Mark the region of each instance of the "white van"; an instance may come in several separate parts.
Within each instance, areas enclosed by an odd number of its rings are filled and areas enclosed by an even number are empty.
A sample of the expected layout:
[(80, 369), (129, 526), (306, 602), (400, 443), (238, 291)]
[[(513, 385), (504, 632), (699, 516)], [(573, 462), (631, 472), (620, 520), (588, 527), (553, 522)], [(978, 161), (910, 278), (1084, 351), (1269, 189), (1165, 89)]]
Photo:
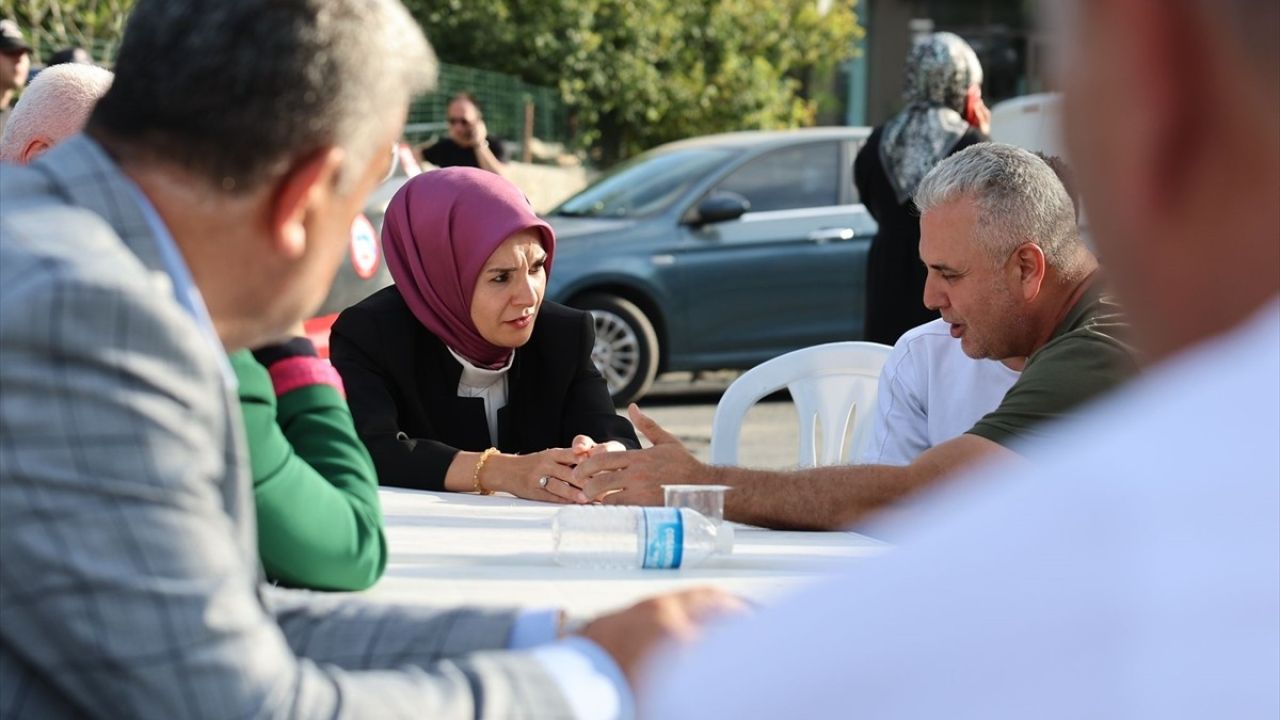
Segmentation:
[[(1062, 133), (1062, 95), (1058, 93), (1040, 93), (1013, 98), (999, 103), (991, 109), (991, 139), (996, 142), (1006, 143), (1051, 156), (1055, 155), (1065, 159), (1069, 166), (1072, 162), (1067, 154)], [(1082, 205), (1079, 215), (1079, 223), (1081, 235), (1087, 246), (1096, 251), (1089, 235), (1086, 214)]]
[(1061, 131), (1062, 95), (1057, 93), (1041, 93), (1017, 97), (997, 104), (991, 110), (991, 137), (993, 141), (1014, 145), (1044, 154), (1066, 157)]

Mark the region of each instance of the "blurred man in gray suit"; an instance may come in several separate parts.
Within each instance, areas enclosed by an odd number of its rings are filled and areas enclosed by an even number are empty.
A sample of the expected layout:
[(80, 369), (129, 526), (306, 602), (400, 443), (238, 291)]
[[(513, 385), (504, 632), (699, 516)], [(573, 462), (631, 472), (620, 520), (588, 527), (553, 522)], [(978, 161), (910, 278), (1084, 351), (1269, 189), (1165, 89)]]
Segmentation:
[(269, 341), (317, 307), (346, 250), (348, 230), (366, 195), (384, 176), (411, 97), (431, 84), (436, 60), (413, 20), (395, 0), (141, 0), (134, 10), (118, 59), (116, 82), (94, 111), (85, 134), (71, 138), (27, 168), (5, 167), (0, 183), (0, 692), (0, 715), (7, 718), (365, 717), (498, 718), (618, 717), (631, 715), (629, 683), (639, 660), (660, 640), (688, 636), (695, 616), (730, 604), (716, 592), (697, 592), (657, 599), (588, 624), (581, 635), (558, 641), (554, 612), (434, 611), (263, 589), (258, 566), (253, 508), (236, 397), (224, 352)]

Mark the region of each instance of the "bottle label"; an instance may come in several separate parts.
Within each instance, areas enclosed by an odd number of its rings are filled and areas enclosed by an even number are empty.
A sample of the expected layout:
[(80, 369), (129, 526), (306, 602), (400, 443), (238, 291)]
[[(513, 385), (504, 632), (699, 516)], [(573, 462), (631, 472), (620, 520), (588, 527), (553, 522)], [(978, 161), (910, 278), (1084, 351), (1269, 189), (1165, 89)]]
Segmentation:
[(679, 568), (682, 561), (684, 536), (682, 515), (679, 508), (643, 508), (644, 550), (642, 567), (648, 569), (666, 569)]

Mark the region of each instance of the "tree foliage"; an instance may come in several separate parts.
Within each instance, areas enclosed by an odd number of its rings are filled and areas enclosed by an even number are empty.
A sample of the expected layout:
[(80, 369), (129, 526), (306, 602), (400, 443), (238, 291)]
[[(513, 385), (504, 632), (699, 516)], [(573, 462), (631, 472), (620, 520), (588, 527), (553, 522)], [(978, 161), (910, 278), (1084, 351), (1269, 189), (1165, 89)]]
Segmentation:
[[(596, 149), (605, 163), (670, 140), (718, 131), (791, 127), (813, 122), (816, 102), (801, 96), (801, 79), (809, 71), (829, 68), (853, 55), (854, 42), (861, 34), (851, 0), (404, 0), (428, 34), (442, 60), (515, 75), (528, 82), (557, 88), (576, 119), (580, 144)], [(17, 21), (39, 49), (78, 45), (91, 49), (99, 61), (111, 59), (134, 0), (0, 0), (0, 15)]]
[(111, 60), (122, 36), (125, 22), (136, 0), (0, 0), (0, 16), (15, 20), (34, 47), (41, 52), (75, 45), (90, 50), (96, 60), (103, 62)]
[[(515, 74), (532, 83), (557, 87), (577, 118), (581, 142), (597, 148), (605, 163), (673, 139), (719, 131), (792, 127), (812, 122), (815, 105), (798, 94), (803, 72), (829, 67), (851, 56), (860, 31), (851, 2), (821, 3), (815, 0), (558, 0), (408, 0), (443, 61)], [(824, 14), (818, 5), (830, 5)]]

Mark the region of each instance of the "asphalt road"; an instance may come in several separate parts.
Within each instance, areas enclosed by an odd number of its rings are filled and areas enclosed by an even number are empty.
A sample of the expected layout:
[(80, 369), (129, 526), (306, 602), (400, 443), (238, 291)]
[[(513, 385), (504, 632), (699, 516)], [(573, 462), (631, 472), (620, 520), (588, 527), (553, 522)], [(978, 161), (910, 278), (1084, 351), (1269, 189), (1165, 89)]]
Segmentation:
[[(644, 411), (681, 440), (696, 456), (705, 461), (709, 458), (712, 419), (720, 396), (737, 374), (727, 372), (701, 376), (695, 380), (687, 373), (664, 376), (638, 404)], [(755, 467), (779, 468), (795, 466), (798, 446), (797, 417), (792, 403), (784, 395), (769, 398), (753, 407), (744, 422), (740, 448), (739, 465)]]

